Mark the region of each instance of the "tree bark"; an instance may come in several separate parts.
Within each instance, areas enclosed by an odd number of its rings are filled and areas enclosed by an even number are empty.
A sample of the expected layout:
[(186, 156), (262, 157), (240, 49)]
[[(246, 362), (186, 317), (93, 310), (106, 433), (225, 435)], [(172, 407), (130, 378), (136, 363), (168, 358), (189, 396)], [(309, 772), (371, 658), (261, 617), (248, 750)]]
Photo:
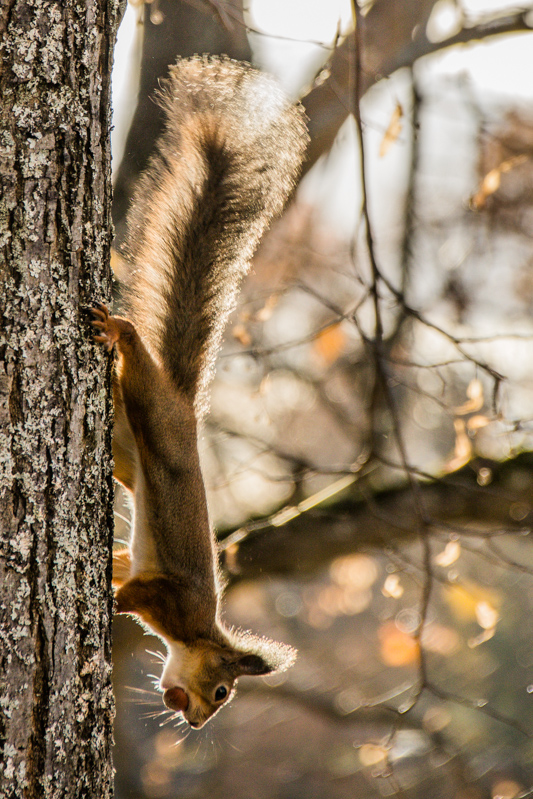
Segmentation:
[(48, 797), (109, 797), (112, 792), (111, 740), (114, 706), (111, 685), (110, 631), (112, 611), (111, 575), (112, 481), (110, 462), (111, 413), (108, 358), (93, 344), (86, 306), (110, 296), (110, 83), (113, 45), (120, 14), (117, 0), (3, 0), (0, 13), (1, 70), (0, 75), (0, 228), (1, 275), (0, 317), (0, 582), (3, 599), (0, 608), (0, 797)]

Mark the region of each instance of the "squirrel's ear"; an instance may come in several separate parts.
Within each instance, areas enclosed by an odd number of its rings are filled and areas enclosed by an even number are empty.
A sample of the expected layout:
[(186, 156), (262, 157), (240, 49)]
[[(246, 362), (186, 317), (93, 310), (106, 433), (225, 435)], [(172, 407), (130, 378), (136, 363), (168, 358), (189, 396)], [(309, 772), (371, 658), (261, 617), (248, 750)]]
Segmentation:
[(283, 671), (293, 665), (297, 654), (296, 650), (287, 645), (239, 631), (234, 631), (232, 635), (233, 639), (234, 664), (235, 676), (246, 675), (264, 675), (274, 672)]
[(235, 668), (237, 676), (246, 675), (257, 676), (271, 673), (275, 667), (268, 664), (261, 656), (254, 654), (247, 654), (240, 657), (236, 663)]

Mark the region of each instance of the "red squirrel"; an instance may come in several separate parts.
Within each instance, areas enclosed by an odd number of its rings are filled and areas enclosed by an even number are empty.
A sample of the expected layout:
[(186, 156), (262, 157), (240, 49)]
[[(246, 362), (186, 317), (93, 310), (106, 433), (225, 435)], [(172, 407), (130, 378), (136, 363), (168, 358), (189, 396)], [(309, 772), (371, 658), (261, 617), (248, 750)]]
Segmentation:
[(164, 704), (184, 717), (191, 726), (199, 729), (233, 695), (236, 679), (242, 675), (262, 675), (291, 666), (296, 654), (292, 647), (226, 628), (220, 617), (221, 590), (216, 543), (210, 522), (197, 445), (198, 426), (207, 410), (206, 393), (225, 324), (254, 251), (271, 220), (281, 212), (294, 187), (308, 138), (302, 108), (288, 102), (273, 79), (247, 65), (224, 58), (206, 56), (177, 61), (158, 98), (166, 113), (166, 126), (153, 156), (136, 189), (128, 218), (126, 295), (127, 318), (111, 315), (103, 304), (92, 309), (96, 341), (119, 353), (114, 382), (115, 416), (113, 446), (116, 479), (133, 495), (134, 516), (129, 547), (114, 554), (113, 576), (117, 612), (133, 614), (166, 644), (168, 653), (160, 682)]

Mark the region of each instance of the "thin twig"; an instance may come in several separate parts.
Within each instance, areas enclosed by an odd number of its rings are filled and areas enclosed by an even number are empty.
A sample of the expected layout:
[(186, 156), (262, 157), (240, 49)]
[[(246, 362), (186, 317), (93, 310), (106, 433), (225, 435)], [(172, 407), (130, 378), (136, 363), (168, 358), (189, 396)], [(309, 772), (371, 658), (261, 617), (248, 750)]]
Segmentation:
[(481, 700), (471, 700), (438, 687), (429, 681), (425, 687), (428, 691), (441, 700), (452, 702), (479, 712), (518, 731), (527, 738), (533, 738), (533, 732), (528, 728), (515, 719), (499, 712)]
[(384, 356), (383, 323), (381, 317), (380, 292), (379, 287), (381, 282), (387, 284), (377, 263), (372, 226), (369, 214), (366, 174), (365, 145), (360, 107), (361, 85), (361, 63), (363, 43), (362, 30), (364, 23), (357, 1), (352, 0), (355, 23), (355, 34), (356, 38), (354, 67), (355, 71), (354, 112), (360, 156), (360, 167), (362, 198), (362, 215), (368, 255), (371, 267), (371, 292), (374, 308), (375, 337), (372, 343), (372, 351), (376, 370), (376, 374), (387, 401), (387, 405), (393, 422), (394, 434), (400, 455), (400, 460), (404, 467), (412, 492), (418, 523), (418, 533), (422, 543), (425, 572), (420, 603), (419, 623), (413, 637), (417, 643), (419, 660), (419, 683), (417, 691), (413, 697), (411, 707), (416, 704), (427, 682), (427, 665), (422, 640), (423, 633), (426, 625), (432, 589), (431, 545), (428, 535), (426, 516), (419, 485), (408, 465), (407, 451), (405, 446), (396, 399), (391, 390), (387, 360)]

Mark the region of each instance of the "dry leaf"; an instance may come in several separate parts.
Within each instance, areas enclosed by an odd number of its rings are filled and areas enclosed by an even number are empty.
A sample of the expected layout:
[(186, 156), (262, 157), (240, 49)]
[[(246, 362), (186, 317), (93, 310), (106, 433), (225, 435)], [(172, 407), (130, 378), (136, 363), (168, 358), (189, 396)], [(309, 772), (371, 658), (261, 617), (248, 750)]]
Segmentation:
[(479, 606), (483, 603), (492, 608), (496, 608), (500, 603), (500, 598), (496, 592), (472, 582), (468, 582), (463, 584), (453, 584), (448, 586), (445, 593), (447, 603), (456, 617), (461, 620), (466, 622), (478, 620)]
[(481, 601), (477, 603), (475, 611), (478, 624), (485, 630), (490, 630), (496, 627), (496, 625), (500, 618), (498, 611), (487, 601)]
[(492, 786), (491, 793), (492, 799), (516, 799), (523, 790), (523, 786), (513, 780), (503, 779)]
[(490, 419), (483, 415), (477, 415), (470, 418), (467, 422), (467, 428), (469, 431), (474, 432), (490, 424)]
[(453, 564), (459, 557), (461, 553), (461, 547), (458, 541), (450, 541), (442, 552), (435, 557), (434, 561), (436, 565), (443, 567), (447, 567)]
[(449, 725), (452, 720), (450, 713), (445, 708), (432, 706), (425, 713), (422, 721), (423, 727), (431, 733), (437, 733), (439, 732)]
[(386, 747), (371, 743), (363, 744), (359, 749), (359, 759), (362, 765), (366, 767), (374, 766), (386, 760), (388, 753)]
[(523, 154), (508, 159), (504, 161), (497, 167), (490, 170), (483, 179), (476, 193), (470, 200), (470, 206), (475, 210), (482, 209), (485, 205), (487, 198), (496, 192), (500, 186), (502, 174), (506, 173), (527, 160), (527, 156)]
[(464, 415), (478, 411), (483, 407), (484, 401), (484, 396), (483, 385), (479, 379), (475, 378), (469, 382), (466, 392), (469, 401), (454, 409), (457, 415)]
[(495, 628), (488, 629), (490, 630), (485, 630), (477, 636), (469, 638), (467, 643), (470, 648), (475, 648), (489, 640), (494, 636)]
[(238, 324), (233, 327), (232, 332), (233, 337), (241, 344), (245, 347), (249, 347), (252, 341), (251, 337), (248, 331), (245, 326), (241, 324)]
[(385, 581), (382, 589), (382, 593), (384, 596), (397, 599), (403, 596), (404, 590), (400, 582), (400, 577), (396, 574), (392, 574), (387, 577)]
[(402, 129), (402, 124), (401, 120), (403, 116), (403, 110), (401, 105), (397, 102), (394, 110), (392, 114), (390, 122), (381, 142), (379, 152), (379, 157), (384, 157), (387, 153), (392, 145), (398, 138)]
[(425, 627), (422, 637), (422, 645), (427, 650), (445, 657), (452, 655), (461, 647), (461, 640), (459, 634), (453, 628), (442, 625), (431, 623)]
[(262, 308), (256, 313), (255, 318), (257, 321), (264, 322), (268, 321), (271, 317), (274, 309), (279, 301), (279, 294), (271, 294)]
[(464, 420), (460, 419), (456, 419), (454, 423), (456, 439), (455, 444), (454, 455), (447, 464), (445, 464), (444, 470), (449, 473), (455, 471), (468, 463), (472, 455), (472, 445), (470, 440), (466, 431), (466, 426)]
[(375, 561), (372, 557), (362, 554), (356, 554), (339, 557), (335, 559), (330, 566), (330, 574), (333, 581), (339, 585), (351, 587), (361, 590), (369, 589), (377, 579), (378, 573)]

